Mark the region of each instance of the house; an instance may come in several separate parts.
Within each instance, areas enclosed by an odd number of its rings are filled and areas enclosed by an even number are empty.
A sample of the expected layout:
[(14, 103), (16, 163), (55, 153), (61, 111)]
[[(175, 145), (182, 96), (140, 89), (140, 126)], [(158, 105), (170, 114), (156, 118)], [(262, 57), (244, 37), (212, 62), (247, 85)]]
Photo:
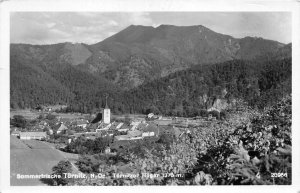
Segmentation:
[(49, 135), (53, 135), (53, 133), (54, 133), (52, 129), (51, 128), (48, 130), (49, 134)]
[(114, 137), (114, 141), (121, 141), (126, 140), (130, 140), (130, 136), (126, 135), (119, 135)]
[(159, 128), (154, 124), (147, 124), (144, 126), (143, 124), (141, 128), (139, 128), (142, 132), (142, 136), (145, 137), (151, 137), (158, 136), (159, 134)]
[(149, 113), (147, 116), (149, 118), (151, 118), (155, 115), (153, 113)]
[(118, 124), (116, 128), (117, 130), (121, 128), (121, 127), (125, 124), (121, 122), (121, 123)]
[(210, 107), (212, 108), (207, 109), (207, 112), (216, 111), (220, 113), (220, 110), (214, 107)]
[(182, 134), (184, 132), (177, 127), (174, 127), (173, 125), (174, 134), (176, 138), (180, 137)]
[[(112, 130), (117, 130), (117, 127), (121, 124), (119, 122), (114, 122), (112, 123), (111, 124), (111, 125), (109, 129)], [(122, 126), (123, 125), (121, 125), (121, 126)], [(119, 128), (120, 128), (120, 127), (119, 126)]]
[(148, 137), (157, 136), (159, 135), (159, 129), (155, 124), (149, 123), (151, 124), (142, 123), (142, 125), (141, 123), (137, 129), (141, 131), (142, 132), (142, 136), (144, 137)]
[(61, 133), (65, 133), (67, 129), (68, 131), (68, 128), (62, 123), (58, 129), (57, 132), (57, 134)]
[(127, 135), (122, 135), (116, 136), (114, 137), (114, 141), (130, 140), (135, 140), (144, 138), (142, 136), (142, 132), (138, 130), (134, 130), (132, 131), (128, 131)]
[(36, 139), (41, 140), (46, 138), (47, 136), (46, 132), (21, 132), (20, 135), (20, 139), (23, 140), (29, 140)]
[(126, 134), (127, 134), (128, 130), (129, 132), (130, 126), (129, 125), (122, 123), (118, 124), (118, 126), (116, 128), (116, 129), (119, 133)]
[(121, 132), (126, 132), (130, 129), (126, 128), (122, 128), (117, 131)]
[(114, 135), (114, 131), (110, 130), (103, 130), (99, 132), (95, 132), (98, 133), (96, 134), (102, 137), (105, 137), (110, 136), (110, 137)]
[(106, 124), (104, 123), (100, 125), (99, 126), (96, 130), (96, 132), (107, 130), (109, 130), (112, 124), (113, 123)]
[(86, 120), (81, 120), (77, 121), (77, 126), (82, 128), (85, 129), (86, 129), (87, 125), (88, 125), (88, 121)]
[(111, 151), (110, 147), (106, 147), (104, 152), (106, 153), (104, 154), (108, 154), (112, 152)]
[(45, 121), (44, 120), (40, 122), (39, 125), (42, 126), (49, 126), (49, 124)]
[(153, 132), (143, 132), (142, 135), (142, 137), (150, 137), (155, 135), (155, 133)]
[(131, 130), (133, 131), (128, 131), (127, 135), (131, 137), (138, 137), (142, 136), (142, 132), (138, 130)]
[(18, 131), (13, 131), (11, 134), (11, 135), (19, 137), (20, 136), (20, 132)]
[(131, 127), (130, 130), (135, 130), (141, 122), (140, 120), (134, 120), (136, 121), (132, 121), (130, 124)]

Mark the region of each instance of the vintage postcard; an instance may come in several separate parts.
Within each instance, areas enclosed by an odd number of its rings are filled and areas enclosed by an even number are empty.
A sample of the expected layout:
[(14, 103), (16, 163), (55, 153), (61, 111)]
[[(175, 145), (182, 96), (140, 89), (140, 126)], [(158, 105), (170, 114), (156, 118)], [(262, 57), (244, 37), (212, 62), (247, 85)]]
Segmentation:
[[(114, 2), (99, 9), (90, 7), (79, 9), (76, 1), (73, 9), (63, 6), (57, 9), (44, 3), (32, 9), (19, 6), (16, 2), (2, 2), (10, 8), (2, 15), (8, 20), (5, 29), (9, 38), (5, 44), (7, 63), (2, 69), (8, 74), (9, 87), (7, 87), (9, 98), (7, 102), (9, 123), (2, 131), (9, 145), (9, 153), (1, 156), (7, 156), (8, 170), (10, 187), (37, 186), (175, 186), (191, 187), (204, 186), (238, 187), (245, 185), (257, 188), (276, 187), (297, 191), (299, 161), (299, 155), (293, 147), (298, 144), (296, 136), (293, 107), (298, 91), (295, 87), (294, 73), (298, 39), (294, 37), (297, 30), (297, 2), (291, 1), (283, 6), (282, 2), (272, 3), (264, 2), (259, 6), (248, 4), (249, 9), (239, 6), (211, 8), (213, 4), (204, 4), (208, 9), (195, 8), (191, 0), (182, 9), (168, 1), (157, 3), (157, 8), (147, 1), (142, 3), (131, 2), (136, 8), (131, 9), (126, 3), (122, 9)], [(101, 2), (90, 1), (96, 6)]]

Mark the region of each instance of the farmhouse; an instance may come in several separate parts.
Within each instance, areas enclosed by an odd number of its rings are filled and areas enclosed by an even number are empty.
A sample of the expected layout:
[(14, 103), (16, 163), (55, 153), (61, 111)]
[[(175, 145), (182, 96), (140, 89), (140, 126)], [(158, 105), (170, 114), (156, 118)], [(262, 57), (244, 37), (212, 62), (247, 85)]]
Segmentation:
[(130, 130), (135, 130), (141, 122), (140, 120), (135, 120), (131, 122), (130, 125), (131, 126)]
[(117, 129), (119, 129), (123, 126), (124, 122), (123, 124), (122, 122), (118, 124), (116, 128)]
[(138, 137), (142, 136), (142, 132), (138, 130), (134, 130), (132, 131), (128, 131), (127, 135), (131, 137), (131, 138)]
[(148, 124), (142, 123), (144, 124), (140, 124), (138, 128), (136, 128), (142, 132), (142, 136), (144, 137), (148, 137), (157, 136), (159, 135), (159, 128), (154, 124)]
[(121, 123), (116, 122), (112, 122), (110, 128), (108, 129), (113, 130), (117, 130), (117, 126)]
[(36, 139), (40, 140), (46, 138), (47, 136), (46, 132), (21, 132), (20, 135), (20, 139), (23, 140), (29, 140)]
[(130, 140), (130, 136), (126, 135), (118, 135), (120, 136), (115, 136), (114, 139), (114, 141), (119, 141), (126, 140)]
[(82, 128), (85, 129), (87, 127), (88, 123), (88, 121), (86, 120), (80, 120), (78, 121), (77, 122), (77, 126)]
[(20, 132), (16, 131), (13, 131), (11, 134), (11, 135), (19, 137), (20, 136)]
[(109, 130), (112, 124), (111, 123), (107, 124), (104, 123), (100, 125), (99, 126), (96, 130), (96, 132), (102, 131)]
[(68, 131), (68, 128), (62, 123), (57, 131), (57, 134), (64, 132), (66, 132), (67, 129)]
[(130, 140), (142, 139), (143, 138), (142, 136), (142, 132), (138, 130), (133, 130), (135, 131), (128, 131), (128, 134), (126, 135), (122, 135), (116, 136), (114, 137), (114, 141), (117, 141)]
[(153, 113), (149, 113), (147, 116), (149, 118), (151, 118), (155, 115)]

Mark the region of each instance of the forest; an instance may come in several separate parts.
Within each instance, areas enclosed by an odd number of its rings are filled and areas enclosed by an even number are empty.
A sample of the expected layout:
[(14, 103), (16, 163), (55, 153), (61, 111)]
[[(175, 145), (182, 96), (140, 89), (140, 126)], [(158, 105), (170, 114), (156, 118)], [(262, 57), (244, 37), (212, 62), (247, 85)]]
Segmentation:
[(233, 60), (216, 64), (196, 65), (186, 70), (178, 71), (167, 76), (141, 85), (130, 90), (124, 90), (102, 77), (97, 77), (74, 68), (66, 64), (59, 70), (48, 65), (42, 65), (38, 66), (24, 63), (13, 58), (11, 69), (11, 108), (34, 108), (41, 104), (45, 105), (49, 104), (67, 104), (68, 108), (63, 111), (70, 112), (95, 113), (105, 104), (105, 94), (109, 94), (108, 104), (114, 114), (133, 113), (147, 113), (151, 112), (164, 115), (180, 116), (184, 116), (188, 117), (201, 115), (202, 112), (213, 106), (218, 106), (218, 102), (226, 106), (231, 105), (237, 100), (243, 100), (252, 107), (262, 109), (277, 102), (281, 98), (287, 94), (291, 94), (291, 58), (286, 58), (274, 60), (269, 59), (241, 60)]

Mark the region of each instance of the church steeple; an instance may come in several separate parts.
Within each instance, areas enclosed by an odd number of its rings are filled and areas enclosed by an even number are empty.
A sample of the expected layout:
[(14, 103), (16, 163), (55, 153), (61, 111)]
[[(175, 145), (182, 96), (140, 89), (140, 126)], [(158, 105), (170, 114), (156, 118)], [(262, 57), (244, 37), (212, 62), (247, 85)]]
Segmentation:
[(107, 102), (108, 95), (106, 93), (105, 97), (106, 103), (105, 104), (105, 108), (103, 110), (103, 115), (102, 113), (103, 117), (103, 122), (106, 124), (110, 124), (110, 118), (111, 114), (110, 116), (111, 113), (109, 108)]
[(108, 95), (105, 96), (106, 101), (105, 105), (105, 109), (109, 109), (107, 102)]

